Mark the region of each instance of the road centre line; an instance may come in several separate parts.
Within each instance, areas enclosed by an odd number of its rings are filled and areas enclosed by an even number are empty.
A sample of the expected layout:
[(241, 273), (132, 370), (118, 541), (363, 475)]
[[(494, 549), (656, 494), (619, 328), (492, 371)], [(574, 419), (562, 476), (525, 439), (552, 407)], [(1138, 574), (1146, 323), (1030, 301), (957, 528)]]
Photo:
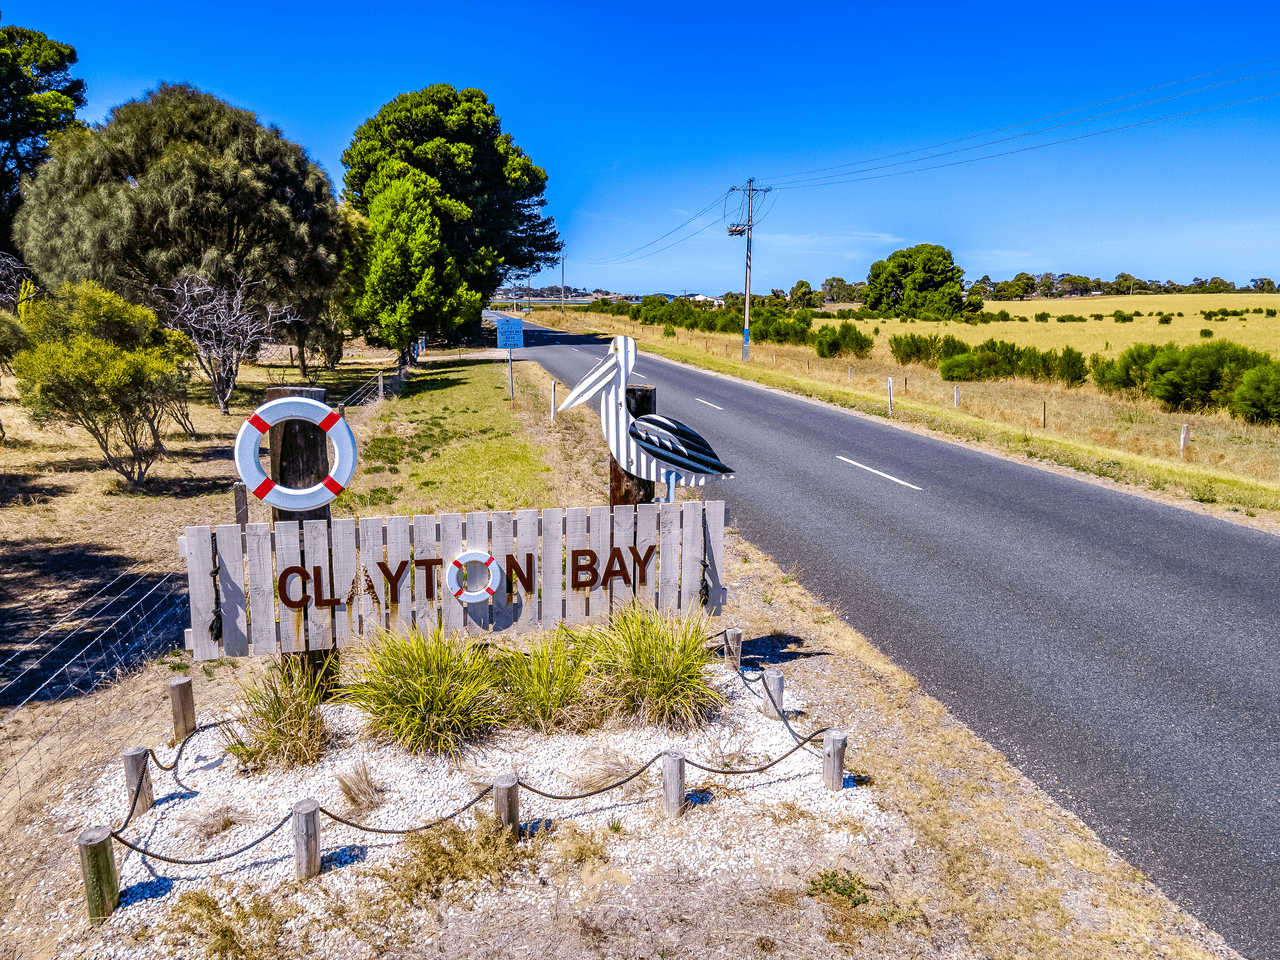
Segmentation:
[(921, 491), (921, 487), (912, 484), (845, 457), (837, 455), (837, 459), (847, 463), (914, 490)]
[(702, 403), (715, 409), (723, 411), (724, 408), (716, 405), (707, 401), (695, 397), (694, 399), (698, 402)]

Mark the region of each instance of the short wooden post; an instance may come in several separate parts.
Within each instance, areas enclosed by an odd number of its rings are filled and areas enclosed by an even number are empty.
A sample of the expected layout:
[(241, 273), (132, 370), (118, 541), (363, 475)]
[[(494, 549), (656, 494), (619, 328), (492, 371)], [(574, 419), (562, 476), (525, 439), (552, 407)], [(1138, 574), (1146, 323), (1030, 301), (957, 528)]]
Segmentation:
[(667, 750), (662, 757), (663, 812), (669, 818), (679, 818), (685, 810), (685, 758), (682, 752), (675, 750)]
[(242, 482), (237, 481), (233, 486), (235, 509), (235, 521), (238, 525), (245, 526), (249, 521), (247, 490), (246, 485)]
[(1180, 440), (1180, 458), (1185, 459), (1185, 451), (1190, 441), (1190, 431), (1189, 424), (1182, 425)]
[(292, 827), (294, 843), (295, 871), (297, 879), (308, 879), (319, 874), (321, 866), (319, 835), (319, 805), (316, 800), (309, 798), (296, 802), (292, 809)]
[(1042, 428), (1047, 428), (1047, 401), (1042, 399)]
[(728, 628), (725, 632), (725, 640), (724, 653), (725, 663), (735, 669), (739, 669), (741, 665), (742, 637), (742, 630), (737, 628)]
[(893, 377), (888, 377), (888, 407), (890, 415), (893, 411)]
[(85, 829), (78, 837), (78, 844), (89, 919), (91, 924), (102, 924), (119, 904), (119, 882), (115, 862), (110, 828), (106, 826), (93, 826)]
[(842, 730), (830, 729), (824, 732), (823, 743), (823, 778), (825, 787), (831, 791), (839, 791), (843, 789), (844, 769), (844, 763), (847, 744), (847, 733)]
[(337, 412), (340, 418), (345, 419), (345, 403), (339, 403), (337, 407)]
[(766, 688), (766, 693), (763, 706), (765, 715), (772, 719), (781, 720), (784, 701), (784, 680), (782, 672), (775, 668), (767, 668), (764, 673), (764, 684)]
[(169, 684), (169, 694), (172, 710), (175, 742), (182, 742), (196, 730), (196, 723), (192, 682), (190, 677), (171, 680)]
[(553, 379), (551, 387), (550, 419), (554, 421), (556, 416), (557, 408), (557, 382)]
[(380, 371), (378, 375), (378, 398), (380, 401), (385, 399), (385, 392), (383, 372)]
[(500, 774), (495, 780), (493, 787), (495, 813), (501, 827), (509, 831), (518, 839), (519, 833), (518, 777), (512, 773)]
[[(126, 787), (126, 803), (132, 806), (135, 816), (140, 815), (150, 809), (154, 801), (148, 765), (149, 761), (149, 750), (143, 746), (133, 746), (126, 749), (123, 754), (123, 759)], [(135, 806), (134, 799), (135, 789), (138, 793), (138, 798)], [(142, 783), (139, 788), (139, 777)]]

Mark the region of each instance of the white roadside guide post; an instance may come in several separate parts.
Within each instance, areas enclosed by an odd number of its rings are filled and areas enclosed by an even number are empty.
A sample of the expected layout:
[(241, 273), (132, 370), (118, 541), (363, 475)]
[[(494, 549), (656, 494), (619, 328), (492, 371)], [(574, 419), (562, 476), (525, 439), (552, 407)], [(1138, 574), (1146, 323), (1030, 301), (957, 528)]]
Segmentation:
[(507, 349), (508, 355), (510, 398), (513, 410), (515, 406), (512, 350), (524, 348), (523, 337), (523, 326), (521, 318), (500, 317), (496, 320), (497, 332), (497, 345), (499, 349)]
[(1185, 459), (1185, 451), (1190, 441), (1190, 431), (1189, 424), (1182, 425), (1180, 440), (1180, 458)]

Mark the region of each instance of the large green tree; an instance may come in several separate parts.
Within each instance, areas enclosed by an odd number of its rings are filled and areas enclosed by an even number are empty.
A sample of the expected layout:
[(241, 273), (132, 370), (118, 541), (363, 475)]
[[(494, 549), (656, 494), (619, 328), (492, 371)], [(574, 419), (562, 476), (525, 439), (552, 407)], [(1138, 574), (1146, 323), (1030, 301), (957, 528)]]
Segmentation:
[[(458, 90), (447, 84), (439, 84), (398, 96), (358, 128), (344, 156), (346, 198), (361, 214), (372, 218), (375, 195), (392, 184), (394, 178), (377, 175), (389, 163), (402, 163), (431, 181), (435, 199), (430, 213), (438, 222), (439, 239), (467, 287), (487, 302), (498, 286), (510, 277), (531, 274), (558, 262), (561, 244), (552, 219), (542, 215), (547, 175), (502, 131), (500, 119), (483, 92), (473, 88)], [(418, 184), (412, 189), (419, 193), (429, 188)]]
[(70, 69), (79, 61), (74, 47), (50, 39), (41, 32), (10, 25), (0, 28), (0, 251), (15, 253), (11, 238), (12, 223), (21, 201), (19, 188), (22, 178), (30, 176), (43, 161), (50, 137), (77, 124), (74, 112), (86, 103), (84, 81), (70, 78)]
[(358, 242), (352, 244), (352, 261), (363, 267), (354, 271), (351, 310), (353, 327), (374, 342), (402, 351), (419, 335), (435, 336), (446, 333), (457, 323), (480, 320), (481, 294), (469, 287), (442, 237), (444, 220), (463, 215), (460, 202), (441, 196), (437, 181), (401, 161), (385, 161), (369, 182), (371, 198), (368, 217), (354, 224), (360, 235)]
[(276, 127), (264, 127), (255, 116), (187, 85), (163, 85), (142, 98), (114, 107), (105, 123), (88, 130), (70, 130), (52, 141), (49, 160), (27, 184), (13, 234), (23, 255), (47, 287), (91, 278), (135, 303), (147, 302), (153, 290), (185, 274), (198, 274), (219, 285), (235, 279), (252, 284), (260, 299), (318, 311), (338, 273), (338, 214), (329, 179), (300, 146), (286, 139)]
[(955, 264), (951, 252), (940, 245), (921, 244), (892, 253), (888, 258), (872, 264), (863, 293), (864, 303), (868, 308), (883, 312), (893, 312), (906, 316), (929, 314), (943, 318), (952, 318), (960, 315), (966, 306), (962, 280), (964, 271)]

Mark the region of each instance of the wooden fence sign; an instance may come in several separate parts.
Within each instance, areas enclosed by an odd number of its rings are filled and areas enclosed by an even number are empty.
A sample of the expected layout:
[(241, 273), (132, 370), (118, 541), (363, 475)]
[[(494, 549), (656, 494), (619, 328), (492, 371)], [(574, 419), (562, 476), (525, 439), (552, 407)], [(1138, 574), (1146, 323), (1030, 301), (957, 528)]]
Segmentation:
[(473, 634), (532, 631), (603, 618), (615, 607), (636, 598), (670, 611), (719, 613), (727, 598), (723, 582), (724, 502), (689, 502), (676, 504), (509, 511), (369, 518), (188, 527), (177, 542), (188, 571), (192, 626), (186, 641), (196, 660), (338, 648), (379, 629), (436, 628)]

